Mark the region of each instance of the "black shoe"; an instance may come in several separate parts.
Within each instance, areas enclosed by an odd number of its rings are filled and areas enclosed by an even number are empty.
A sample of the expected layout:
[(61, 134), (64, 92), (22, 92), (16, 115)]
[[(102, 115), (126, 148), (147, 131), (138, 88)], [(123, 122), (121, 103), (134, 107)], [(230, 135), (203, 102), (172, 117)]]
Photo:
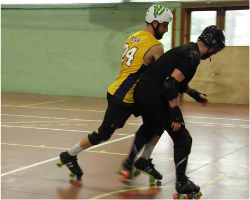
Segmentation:
[(81, 177), (83, 174), (82, 170), (78, 164), (77, 160), (77, 156), (70, 156), (67, 151), (65, 152), (63, 152), (60, 154), (60, 158), (63, 164), (65, 164), (72, 173), (79, 177)]
[(126, 159), (123, 163), (122, 166), (123, 170), (125, 170), (131, 172), (133, 167), (133, 163), (130, 159)]
[(146, 160), (141, 157), (135, 162), (134, 166), (135, 166), (136, 169), (137, 167), (137, 169), (146, 173), (158, 180), (161, 180), (162, 179), (162, 175), (154, 168), (154, 164), (152, 163), (152, 159)]
[(177, 181), (175, 185), (176, 191), (181, 194), (183, 194), (198, 193), (200, 191), (200, 187), (199, 186), (194, 184), (194, 182), (190, 181), (188, 177), (184, 177), (186, 178), (182, 181)]
[(133, 177), (133, 163), (130, 159), (126, 159), (125, 162), (124, 160), (121, 166), (118, 170), (117, 172), (118, 174), (123, 176), (120, 181), (124, 183), (128, 184), (127, 181), (128, 179), (132, 179)]

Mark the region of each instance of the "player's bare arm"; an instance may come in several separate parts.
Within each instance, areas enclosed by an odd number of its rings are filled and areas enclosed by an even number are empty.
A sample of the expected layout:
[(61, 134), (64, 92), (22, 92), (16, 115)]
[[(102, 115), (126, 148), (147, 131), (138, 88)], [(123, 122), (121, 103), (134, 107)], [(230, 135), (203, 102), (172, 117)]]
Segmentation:
[(163, 46), (162, 44), (158, 44), (149, 49), (147, 53), (144, 55), (144, 59), (145, 63), (149, 64), (155, 61), (161, 56), (162, 56), (164, 52)]

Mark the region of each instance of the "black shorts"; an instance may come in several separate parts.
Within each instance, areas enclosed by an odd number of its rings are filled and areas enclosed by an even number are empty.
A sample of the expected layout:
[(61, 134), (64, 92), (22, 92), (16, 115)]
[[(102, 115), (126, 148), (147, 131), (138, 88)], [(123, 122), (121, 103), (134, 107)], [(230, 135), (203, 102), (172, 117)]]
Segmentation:
[(169, 104), (167, 99), (164, 99), (164, 95), (163, 95), (160, 87), (156, 85), (151, 84), (150, 82), (142, 81), (140, 80), (137, 84), (135, 88), (134, 94), (134, 98), (135, 104), (137, 108), (140, 112), (144, 122), (148, 124), (154, 124), (158, 127), (162, 127), (162, 128), (166, 129), (167, 126), (171, 126), (170, 115), (170, 109)]
[(140, 115), (134, 103), (125, 103), (121, 100), (108, 93), (107, 92), (108, 107), (105, 114), (103, 122), (103, 125), (108, 126), (114, 125), (114, 128), (122, 128), (127, 120), (132, 114), (136, 117), (140, 116)]

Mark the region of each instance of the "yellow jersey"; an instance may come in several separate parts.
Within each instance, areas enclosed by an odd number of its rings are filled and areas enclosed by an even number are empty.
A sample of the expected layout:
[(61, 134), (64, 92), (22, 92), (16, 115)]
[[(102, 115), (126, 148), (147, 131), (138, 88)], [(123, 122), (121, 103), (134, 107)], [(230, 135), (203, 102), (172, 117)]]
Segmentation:
[(120, 71), (119, 75), (114, 83), (109, 87), (108, 92), (116, 97), (126, 103), (134, 103), (133, 96), (134, 89), (136, 84), (139, 79), (140, 75), (147, 69), (148, 65), (144, 60), (144, 56), (148, 51), (152, 47), (160, 43), (152, 34), (146, 31), (142, 30), (135, 33), (130, 36), (125, 42), (123, 50), (122, 61), (122, 68)]

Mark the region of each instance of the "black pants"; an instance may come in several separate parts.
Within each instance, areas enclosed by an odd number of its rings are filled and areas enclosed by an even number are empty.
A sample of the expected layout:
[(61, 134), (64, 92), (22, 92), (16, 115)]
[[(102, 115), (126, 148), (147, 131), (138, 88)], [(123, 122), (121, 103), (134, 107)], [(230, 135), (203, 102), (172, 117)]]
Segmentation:
[(188, 156), (190, 154), (192, 143), (192, 138), (187, 130), (184, 125), (183, 125), (179, 131), (175, 132), (171, 129), (170, 110), (169, 103), (162, 93), (160, 86), (155, 86), (143, 81), (139, 81), (135, 89), (134, 96), (135, 104), (141, 114), (143, 120), (143, 124), (136, 134), (136, 137), (134, 143), (138, 153), (142, 147), (150, 140), (154, 137), (155, 129), (162, 129), (166, 130), (172, 139), (174, 144), (174, 159), (176, 167), (176, 173), (182, 176), (185, 174)]
[(93, 145), (97, 145), (102, 142), (109, 140), (117, 128), (122, 128), (127, 120), (132, 114), (136, 115), (136, 110), (135, 104), (124, 103), (123, 101), (118, 99), (112, 95), (108, 93), (107, 94), (108, 106), (105, 114), (104, 119), (101, 125), (98, 129), (98, 133), (94, 131), (93, 133), (89, 134), (88, 133), (88, 138), (91, 144)]

